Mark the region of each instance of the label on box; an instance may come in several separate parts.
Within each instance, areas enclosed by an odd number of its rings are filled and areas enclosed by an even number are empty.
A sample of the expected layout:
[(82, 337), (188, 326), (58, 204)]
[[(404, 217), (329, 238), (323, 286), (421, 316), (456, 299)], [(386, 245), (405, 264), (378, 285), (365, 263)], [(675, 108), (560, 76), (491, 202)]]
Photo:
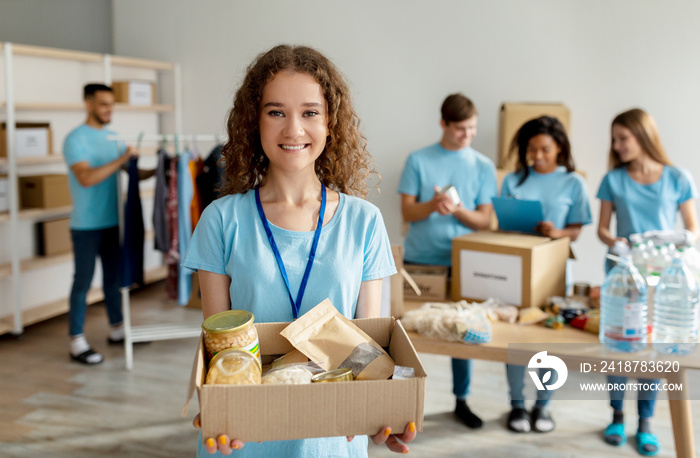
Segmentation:
[(9, 210), (9, 183), (7, 178), (0, 178), (0, 212), (4, 212)]
[(509, 304), (522, 304), (522, 260), (520, 256), (461, 249), (460, 254), (460, 290), (462, 296), (477, 299), (497, 298)]
[(49, 151), (48, 144), (48, 131), (44, 128), (23, 128), (19, 129), (16, 129), (16, 149), (18, 157), (36, 157), (47, 156)]
[(152, 105), (153, 99), (152, 87), (151, 83), (145, 82), (130, 82), (128, 85), (128, 99), (130, 105), (144, 105), (148, 106)]

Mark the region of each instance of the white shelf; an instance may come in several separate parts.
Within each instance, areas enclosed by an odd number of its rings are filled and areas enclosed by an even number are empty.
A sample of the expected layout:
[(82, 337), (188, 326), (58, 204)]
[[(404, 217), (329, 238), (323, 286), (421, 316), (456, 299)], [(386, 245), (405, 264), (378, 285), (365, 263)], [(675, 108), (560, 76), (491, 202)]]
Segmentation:
[[(84, 111), (86, 106), (82, 103), (29, 103), (17, 102), (14, 107), (16, 111)], [(175, 108), (173, 104), (139, 105), (132, 105), (121, 103), (115, 103), (114, 110), (122, 112), (150, 112), (159, 113), (174, 112)], [(6, 109), (6, 102), (0, 103), (0, 109)]]
[[(21, 321), (23, 326), (27, 326), (45, 320), (67, 313), (69, 309), (68, 296), (51, 302), (30, 308), (22, 311)], [(149, 284), (166, 278), (168, 270), (166, 266), (160, 266), (144, 273), (144, 279), (145, 284)], [(12, 315), (8, 316), (0, 317), (0, 335), (14, 331)], [(88, 293), (86, 301), (90, 305), (96, 303), (104, 299), (102, 288), (92, 288)]]

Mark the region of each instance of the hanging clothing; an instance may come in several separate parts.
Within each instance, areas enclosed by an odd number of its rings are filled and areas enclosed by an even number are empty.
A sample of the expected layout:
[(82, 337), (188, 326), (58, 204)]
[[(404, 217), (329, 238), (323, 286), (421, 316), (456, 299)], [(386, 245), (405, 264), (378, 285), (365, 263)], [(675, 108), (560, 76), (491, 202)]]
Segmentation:
[(134, 284), (144, 285), (144, 225), (141, 200), (139, 190), (139, 181), (138, 158), (133, 156), (129, 161), (128, 168), (129, 179), (127, 197), (124, 214), (124, 234), (122, 247), (120, 255), (121, 275), (121, 287), (128, 287)]
[(203, 173), (204, 163), (202, 159), (196, 154), (189, 163), (190, 172), (192, 179), (193, 194), (190, 207), (191, 227), (190, 232), (190, 236), (196, 226), (202, 213), (203, 209), (200, 191), (197, 185), (197, 178)]
[(178, 161), (174, 159), (170, 161), (169, 174), (169, 183), (167, 204), (166, 211), (166, 220), (168, 229), (169, 241), (169, 247), (168, 251), (164, 256), (164, 260), (168, 267), (168, 274), (166, 280), (166, 292), (169, 299), (174, 300), (178, 300), (178, 266), (180, 257), (178, 246), (179, 245), (178, 234)]
[(167, 152), (164, 148), (160, 148), (157, 153), (157, 164), (155, 174), (155, 193), (153, 207), (154, 248), (166, 254), (169, 249), (170, 243), (168, 234), (167, 215), (168, 187), (168, 179), (167, 174), (169, 167), (170, 159)]
[[(192, 231), (190, 208), (194, 193), (193, 186), (193, 179), (190, 170), (191, 152), (185, 151), (178, 159), (177, 191), (178, 195), (178, 232), (179, 242), (178, 247), (179, 255), (179, 259), (183, 259), (187, 249)], [(191, 279), (192, 271), (180, 266), (178, 272), (178, 301), (180, 305), (186, 305), (189, 300), (191, 292)]]
[(221, 196), (219, 190), (222, 183), (222, 178), (223, 172), (217, 163), (221, 157), (221, 152), (224, 145), (217, 145), (209, 154), (204, 163), (203, 173), (196, 178), (197, 185), (201, 198), (202, 208), (206, 208), (211, 202)]

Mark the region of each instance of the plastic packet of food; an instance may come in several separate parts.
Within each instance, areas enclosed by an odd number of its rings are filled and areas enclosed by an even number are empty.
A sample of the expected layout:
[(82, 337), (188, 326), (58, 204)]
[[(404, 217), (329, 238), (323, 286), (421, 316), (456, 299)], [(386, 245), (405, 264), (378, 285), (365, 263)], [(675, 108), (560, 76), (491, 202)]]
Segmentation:
[(411, 367), (402, 366), (396, 365), (394, 368), (394, 372), (392, 378), (394, 380), (399, 380), (410, 379), (415, 377), (415, 369)]
[(312, 363), (308, 362), (306, 363), (295, 363), (278, 365), (266, 373), (262, 377), (262, 384), (310, 384), (313, 375), (323, 372), (323, 370)]
[(351, 369), (356, 380), (387, 380), (393, 373), (395, 363), (385, 350), (368, 335), (337, 310), (327, 298), (311, 310), (285, 328), (280, 334), (289, 340), (292, 345), (325, 370), (341, 368), (347, 368)]

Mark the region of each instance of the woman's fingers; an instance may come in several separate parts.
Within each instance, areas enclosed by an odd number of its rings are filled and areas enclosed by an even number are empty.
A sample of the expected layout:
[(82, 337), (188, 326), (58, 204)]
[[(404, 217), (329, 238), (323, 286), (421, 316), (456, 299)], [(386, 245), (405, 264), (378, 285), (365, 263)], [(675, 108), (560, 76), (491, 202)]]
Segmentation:
[(224, 455), (229, 455), (235, 450), (240, 450), (246, 444), (238, 439), (231, 440), (227, 435), (221, 435), (216, 438), (208, 438), (204, 443), (205, 449), (209, 454), (213, 454), (217, 452), (217, 451)]
[(195, 417), (192, 423), (193, 423), (193, 426), (197, 429), (201, 429), (201, 427), (200, 414), (198, 413)]
[(379, 433), (373, 436), (371, 436), (372, 442), (376, 445), (381, 445), (385, 443), (390, 436), (392, 431), (392, 429), (391, 428), (387, 426), (382, 429)]

